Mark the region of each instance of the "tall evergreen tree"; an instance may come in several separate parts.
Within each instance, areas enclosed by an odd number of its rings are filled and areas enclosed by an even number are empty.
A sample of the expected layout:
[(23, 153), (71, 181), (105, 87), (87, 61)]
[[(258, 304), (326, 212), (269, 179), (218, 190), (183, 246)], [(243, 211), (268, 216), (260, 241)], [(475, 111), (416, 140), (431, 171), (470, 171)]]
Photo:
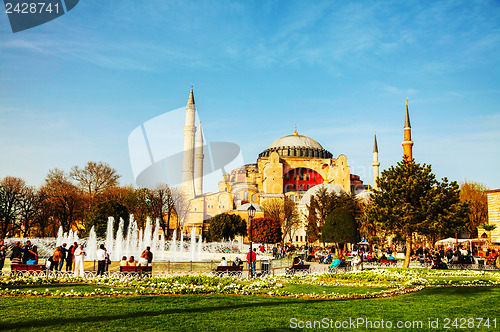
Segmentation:
[(430, 236), (442, 236), (461, 229), (465, 226), (467, 221), (468, 205), (459, 199), (459, 188), (456, 182), (450, 182), (445, 178), (440, 182), (436, 180), (429, 164), (418, 165), (414, 160), (408, 161), (404, 160), (384, 171), (378, 181), (379, 192), (373, 196), (373, 203), (365, 208), (365, 218), (375, 220), (383, 230), (395, 234), (400, 233), (406, 239), (406, 257), (403, 267), (409, 267), (413, 233)]

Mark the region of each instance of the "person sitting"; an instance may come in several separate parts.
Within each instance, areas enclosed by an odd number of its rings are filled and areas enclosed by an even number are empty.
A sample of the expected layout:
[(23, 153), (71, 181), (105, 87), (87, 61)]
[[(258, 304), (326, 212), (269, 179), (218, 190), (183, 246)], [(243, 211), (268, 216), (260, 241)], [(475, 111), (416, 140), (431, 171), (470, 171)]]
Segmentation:
[(220, 266), (228, 266), (228, 262), (226, 261), (225, 257), (222, 257), (222, 259), (219, 265)]
[(120, 262), (120, 266), (128, 266), (127, 257), (125, 256), (123, 256), (121, 261)]
[(301, 259), (299, 256), (295, 256), (297, 257), (294, 257), (292, 262), (292, 266), (297, 265), (298, 265), (298, 264)]
[(333, 261), (331, 265), (329, 265), (329, 268), (336, 268), (338, 267), (343, 263), (345, 262), (341, 259), (341, 256), (338, 257), (334, 260)]
[(137, 260), (136, 262), (134, 256), (130, 256), (129, 260), (127, 262), (127, 266), (137, 266)]
[(304, 261), (299, 257), (299, 259), (297, 265), (304, 265)]
[(25, 263), (28, 265), (34, 265), (38, 264), (38, 256), (37, 247), (36, 245), (32, 247), (33, 248), (29, 250), (31, 257), (29, 258), (32, 258)]
[(388, 258), (389, 261), (394, 262), (395, 260), (395, 256), (394, 258), (393, 254), (390, 254)]
[(384, 254), (386, 253), (382, 253), (382, 256), (380, 257), (380, 261), (386, 261), (387, 259), (386, 255)]
[(240, 258), (236, 256), (232, 264), (232, 266), (237, 266), (239, 267), (242, 263), (243, 262), (239, 259)]
[(358, 254), (353, 258), (352, 262), (353, 266), (353, 270), (355, 271), (357, 270), (361, 271), (363, 270), (362, 263), (362, 259), (360, 255)]

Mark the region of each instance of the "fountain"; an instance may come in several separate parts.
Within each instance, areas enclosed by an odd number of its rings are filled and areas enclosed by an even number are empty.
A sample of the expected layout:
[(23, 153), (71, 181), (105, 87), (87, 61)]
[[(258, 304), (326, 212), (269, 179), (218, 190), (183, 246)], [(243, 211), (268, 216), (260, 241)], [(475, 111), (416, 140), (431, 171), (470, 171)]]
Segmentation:
[(177, 229), (175, 229), (171, 240), (166, 239), (160, 225), (159, 219), (155, 220), (154, 227), (151, 218), (147, 218), (143, 228), (139, 228), (136, 220), (131, 214), (127, 228), (123, 219), (119, 220), (116, 234), (114, 231), (115, 221), (113, 217), (108, 218), (106, 234), (103, 239), (97, 238), (94, 227), (90, 230), (88, 238), (80, 240), (76, 232), (70, 231), (65, 233), (60, 226), (57, 238), (37, 238), (31, 239), (12, 238), (6, 239), (6, 244), (12, 246), (15, 241), (25, 242), (29, 240), (38, 247), (40, 259), (51, 256), (57, 246), (67, 243), (68, 247), (75, 242), (85, 245), (87, 255), (86, 260), (95, 260), (97, 247), (103, 243), (114, 261), (121, 260), (122, 256), (128, 257), (133, 256), (138, 261), (142, 252), (147, 246), (151, 247), (154, 261), (165, 261), (178, 262), (210, 260), (218, 260), (224, 255), (229, 261), (232, 256), (245, 254), (248, 247), (243, 245), (243, 241), (225, 241), (213, 243), (203, 243), (202, 236), (198, 235), (194, 226), (186, 239), (181, 231), (179, 240), (177, 240)]

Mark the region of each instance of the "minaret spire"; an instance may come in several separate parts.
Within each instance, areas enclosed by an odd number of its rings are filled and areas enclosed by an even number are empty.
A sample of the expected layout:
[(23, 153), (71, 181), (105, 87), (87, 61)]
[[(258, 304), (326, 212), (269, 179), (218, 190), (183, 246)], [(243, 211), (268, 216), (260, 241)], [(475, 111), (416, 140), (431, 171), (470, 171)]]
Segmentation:
[(377, 179), (378, 181), (379, 173), (379, 168), (380, 164), (378, 160), (378, 147), (376, 135), (376, 131), (375, 131), (374, 135), (374, 139), (373, 158), (372, 166), (373, 168), (373, 188), (374, 190), (378, 190)]
[(413, 159), (412, 156), (412, 147), (414, 143), (411, 139), (411, 129), (409, 113), (408, 108), (408, 99), (406, 99), (406, 110), (405, 115), (404, 136), (404, 140), (402, 143), (404, 155), (403, 158), (406, 161), (410, 161)]
[(194, 179), (195, 193), (197, 197), (203, 194), (203, 161), (204, 157), (203, 150), (203, 137), (201, 123), (200, 121), (196, 141), (196, 146), (194, 172)]
[(186, 114), (184, 130), (184, 139), (183, 162), (181, 186), (181, 191), (185, 194), (187, 199), (191, 199), (195, 197), (194, 182), (194, 163), (195, 141), (195, 136), (196, 128), (194, 124), (195, 121), (196, 109), (194, 101), (193, 86), (191, 83), (191, 89), (186, 109)]

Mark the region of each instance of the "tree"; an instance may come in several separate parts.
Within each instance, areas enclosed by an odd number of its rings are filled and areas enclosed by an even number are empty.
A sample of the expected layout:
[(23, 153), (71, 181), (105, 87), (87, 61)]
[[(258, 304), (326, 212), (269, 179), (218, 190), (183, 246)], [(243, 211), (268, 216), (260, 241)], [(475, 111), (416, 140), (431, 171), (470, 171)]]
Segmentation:
[(24, 227), (22, 227), (23, 237), (28, 237), (30, 233), (30, 229), (35, 220), (38, 213), (42, 202), (45, 198), (35, 187), (31, 186), (25, 186), (22, 190), (20, 196), (19, 202), (20, 210), (20, 220)]
[(104, 237), (106, 234), (108, 219), (108, 217), (114, 217), (115, 222), (114, 227), (113, 231), (116, 232), (119, 224), (115, 221), (120, 221), (120, 218), (124, 220), (124, 226), (123, 231), (125, 236), (126, 230), (128, 226), (129, 220), (129, 214), (127, 208), (123, 205), (119, 203), (114, 200), (109, 201), (101, 202), (94, 207), (90, 213), (88, 222), (87, 222), (85, 230), (87, 234), (93, 226), (97, 237)]
[[(307, 231), (308, 240), (312, 242), (323, 239), (322, 234), (322, 229), (329, 215), (336, 212), (338, 208), (343, 208), (352, 215), (355, 220), (359, 218), (361, 214), (360, 204), (355, 197), (344, 193), (345, 194), (338, 195), (334, 192), (328, 193), (326, 188), (321, 188), (316, 195), (311, 196), (310, 203), (307, 207), (308, 211), (307, 222), (308, 220)], [(324, 244), (327, 241), (323, 240)]]
[(0, 209), (0, 238), (6, 237), (8, 233), (12, 232), (20, 226), (17, 223), (21, 208), (20, 201), (22, 192), (26, 186), (24, 179), (8, 176), (0, 181), (1, 192), (0, 199), (1, 208)]
[(329, 214), (322, 229), (322, 238), (323, 242), (332, 242), (337, 243), (339, 248), (341, 251), (345, 250), (346, 243), (355, 243), (359, 242), (359, 234), (355, 217), (352, 212), (345, 207), (338, 207)]
[(94, 205), (96, 198), (106, 190), (111, 188), (117, 186), (120, 175), (117, 174), (115, 170), (105, 163), (88, 162), (84, 168), (80, 168), (76, 165), (71, 169), (70, 176), (73, 179), (78, 182), (78, 187), (84, 192), (87, 198), (87, 211), (89, 211)]
[(280, 221), (279, 222), (283, 233), (282, 241), (284, 241), (287, 235), (292, 243), (292, 230), (297, 227), (300, 222), (300, 220), (296, 205), (296, 203), (290, 200), (284, 200), (277, 198), (272, 198), (274, 199), (266, 200), (263, 204), (263, 208), (265, 212), (265, 217)]
[[(148, 196), (151, 206), (152, 216), (159, 219), (164, 234), (168, 237), (170, 233), (170, 221), (178, 209), (182, 213), (186, 207), (182, 206), (186, 203), (182, 194), (181, 191), (176, 188), (171, 188), (166, 184), (160, 184), (148, 192)], [(180, 208), (175, 208), (177, 204)]]
[(207, 235), (208, 241), (219, 241), (223, 239), (233, 239), (237, 235), (241, 235), (243, 236), (247, 234), (247, 227), (246, 222), (242, 218), (237, 215), (227, 213), (223, 213), (212, 217), (209, 221), (209, 225)]
[(482, 183), (470, 182), (466, 181), (460, 184), (460, 200), (464, 202), (468, 202), (469, 206), (468, 223), (466, 229), (470, 237), (468, 238), (477, 237), (477, 228), (481, 225), (487, 223), (488, 217), (488, 211), (486, 191), (488, 190)]
[(458, 184), (454, 182), (449, 183), (446, 177), (441, 183), (436, 180), (430, 165), (419, 165), (414, 160), (408, 161), (404, 160), (389, 169), (382, 172), (382, 176), (378, 179), (379, 192), (373, 196), (373, 203), (365, 208), (366, 218), (375, 220), (385, 231), (395, 234), (399, 233), (406, 239), (406, 257), (403, 267), (409, 266), (413, 234), (430, 235), (434, 233), (443, 234), (450, 230), (455, 231), (465, 225), (468, 208), (466, 203), (460, 202)]
[(306, 231), (307, 237), (309, 242), (313, 242), (317, 241), (321, 239), (321, 229), (326, 219), (333, 196), (336, 196), (336, 194), (327, 192), (326, 188), (321, 188), (316, 195), (311, 196), (310, 202), (307, 206), (308, 211), (307, 220), (307, 227)]
[(53, 220), (61, 226), (64, 232), (69, 232), (73, 226), (77, 226), (76, 221), (81, 220), (83, 207), (83, 198), (80, 191), (69, 179), (68, 175), (61, 170), (57, 169), (50, 170), (46, 177), (44, 185), (42, 189), (46, 194), (50, 209), (50, 214)]
[(491, 245), (491, 231), (495, 230), (497, 226), (493, 224), (483, 224), (482, 223), (481, 228), (488, 232), (488, 240)]
[(250, 232), (251, 236), (251, 241), (261, 243), (271, 244), (278, 243), (282, 241), (282, 229), (279, 221), (271, 218), (256, 218), (252, 220), (251, 226), (252, 228)]

